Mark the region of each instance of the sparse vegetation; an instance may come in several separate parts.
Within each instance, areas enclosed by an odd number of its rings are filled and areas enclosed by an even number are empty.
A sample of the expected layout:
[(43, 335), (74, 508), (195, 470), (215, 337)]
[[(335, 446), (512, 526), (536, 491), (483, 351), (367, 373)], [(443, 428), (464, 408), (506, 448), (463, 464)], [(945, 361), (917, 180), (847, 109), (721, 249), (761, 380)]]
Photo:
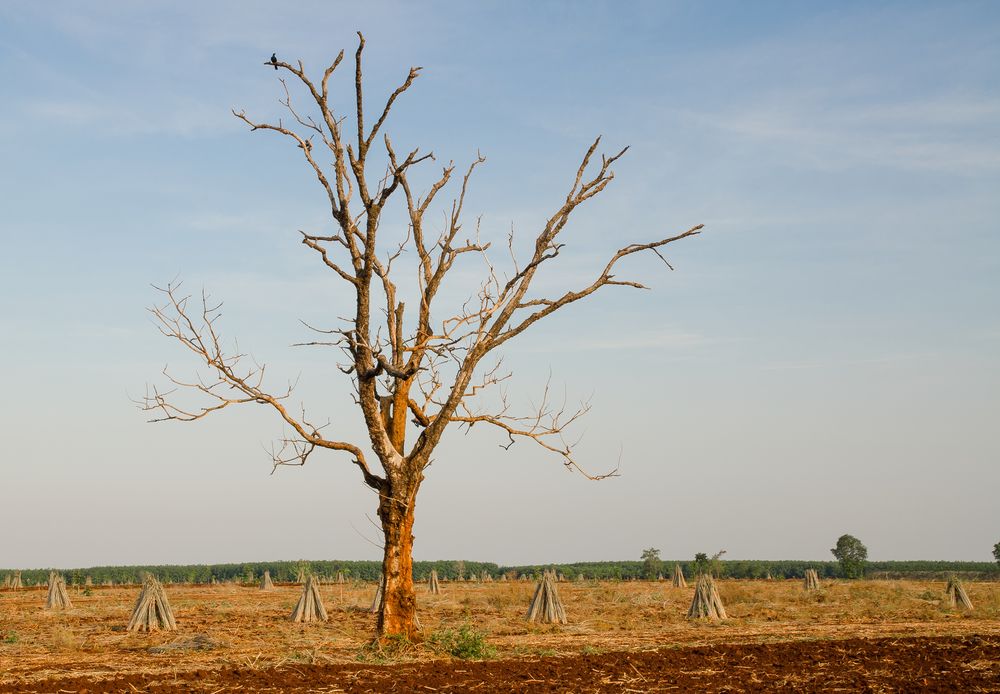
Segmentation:
[(489, 645), (483, 633), (473, 628), (467, 621), (456, 629), (442, 629), (433, 633), (428, 640), (428, 644), (436, 651), (464, 660), (479, 660), (493, 658), (496, 654), (496, 649)]

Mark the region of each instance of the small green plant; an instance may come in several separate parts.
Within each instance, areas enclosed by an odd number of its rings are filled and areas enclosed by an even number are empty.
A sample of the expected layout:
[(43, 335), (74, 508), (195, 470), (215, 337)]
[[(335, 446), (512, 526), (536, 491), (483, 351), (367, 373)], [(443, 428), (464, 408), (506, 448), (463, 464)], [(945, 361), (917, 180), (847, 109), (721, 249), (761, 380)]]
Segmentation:
[(463, 660), (478, 660), (491, 658), (496, 655), (496, 649), (488, 644), (483, 633), (476, 630), (468, 623), (464, 623), (457, 629), (443, 629), (432, 634), (427, 642), (433, 650), (444, 653)]
[(85, 587), (82, 594), (85, 596), (92, 596), (93, 594), (92, 588), (88, 586), (86, 587)]
[(19, 637), (16, 631), (10, 631), (5, 634), (3, 639), (3, 643), (8, 644), (15, 644), (19, 641)]

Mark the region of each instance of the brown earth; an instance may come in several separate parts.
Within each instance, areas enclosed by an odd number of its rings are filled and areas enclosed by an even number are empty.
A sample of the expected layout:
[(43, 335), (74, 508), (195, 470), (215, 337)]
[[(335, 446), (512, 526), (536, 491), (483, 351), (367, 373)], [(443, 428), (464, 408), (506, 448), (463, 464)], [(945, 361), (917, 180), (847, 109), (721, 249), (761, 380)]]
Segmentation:
[(160, 675), (135, 675), (98, 680), (82, 677), (53, 678), (32, 683), (30, 688), (0, 686), (0, 692), (146, 692), (160, 694), (196, 691), (223, 692), (457, 692), (769, 692), (1000, 692), (1000, 638), (960, 637), (832, 640), (757, 644), (716, 644), (694, 647), (528, 659), (474, 662), (442, 661), (388, 665), (301, 665), (259, 670), (236, 667)]
[(469, 625), (497, 652), (492, 659), (476, 663), (452, 659), (428, 642), (388, 657), (368, 647), (375, 620), (368, 611), (375, 585), (361, 583), (321, 588), (331, 621), (319, 624), (294, 624), (287, 618), (302, 589), (291, 584), (266, 593), (245, 585), (166, 586), (180, 628), (175, 633), (131, 634), (124, 631), (138, 587), (71, 589), (72, 609), (62, 612), (44, 611), (45, 590), (0, 591), (0, 692), (356, 691), (576, 691), (862, 691), (1000, 691), (1000, 583), (966, 583), (975, 611), (951, 609), (943, 599), (944, 581), (826, 581), (819, 592), (806, 593), (798, 581), (721, 581), (718, 586), (730, 619), (715, 623), (685, 619), (694, 588), (678, 589), (656, 582), (591, 582), (558, 584), (571, 623), (565, 626), (531, 625), (523, 619), (534, 586), (529, 583), (445, 583), (442, 595), (419, 594), (421, 623), (427, 636)]

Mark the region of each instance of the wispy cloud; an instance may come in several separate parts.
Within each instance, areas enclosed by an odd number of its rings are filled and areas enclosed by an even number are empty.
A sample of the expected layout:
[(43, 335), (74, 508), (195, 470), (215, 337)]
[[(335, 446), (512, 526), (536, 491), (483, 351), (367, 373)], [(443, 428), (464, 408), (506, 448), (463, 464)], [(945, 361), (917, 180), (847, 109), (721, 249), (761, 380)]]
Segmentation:
[(222, 131), (236, 131), (228, 112), (224, 109), (204, 102), (175, 100), (164, 103), (147, 100), (111, 101), (104, 99), (81, 97), (76, 99), (42, 99), (25, 102), (22, 106), (24, 117), (35, 120), (40, 120), (52, 125), (90, 130), (105, 134), (112, 134), (129, 136), (165, 134), (184, 136), (206, 135)]
[(512, 347), (512, 351), (524, 353), (555, 353), (618, 350), (635, 350), (658, 349), (681, 351), (710, 344), (731, 341), (724, 338), (712, 338), (699, 333), (680, 330), (662, 329), (660, 330), (636, 331), (629, 334), (593, 336), (575, 336), (571, 339), (543, 339), (524, 346), (519, 345)]
[(917, 353), (907, 353), (891, 354), (859, 358), (821, 358), (809, 360), (778, 362), (762, 366), (761, 369), (765, 371), (778, 371), (827, 369), (871, 365), (890, 365), (935, 359), (937, 352), (919, 352)]
[(767, 147), (769, 157), (823, 169), (836, 170), (858, 166), (879, 167), (952, 173), (975, 173), (1000, 169), (1000, 141), (997, 137), (1000, 120), (1000, 99), (958, 95), (944, 95), (921, 101), (848, 103), (834, 93), (807, 93), (789, 92), (760, 103), (751, 103), (720, 112), (687, 112), (689, 118), (744, 142)]

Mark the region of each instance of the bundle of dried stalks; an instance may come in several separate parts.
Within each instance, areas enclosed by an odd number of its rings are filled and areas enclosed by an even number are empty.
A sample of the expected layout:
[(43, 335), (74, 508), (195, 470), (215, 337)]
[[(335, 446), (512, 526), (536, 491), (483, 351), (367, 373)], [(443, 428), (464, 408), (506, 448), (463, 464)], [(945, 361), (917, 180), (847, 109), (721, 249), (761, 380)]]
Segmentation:
[(13, 590), (20, 590), (23, 586), (21, 576), (21, 571), (16, 571), (13, 576), (9, 587)]
[(127, 631), (137, 631), (176, 630), (176, 623), (170, 605), (163, 588), (159, 581), (152, 574), (146, 574), (143, 580), (142, 587), (134, 608), (131, 618), (127, 626)]
[(384, 577), (380, 576), (377, 587), (370, 610), (370, 612), (374, 614), (378, 613), (383, 594), (383, 589)]
[(299, 567), (296, 578), (296, 582), (300, 583), (304, 583), (306, 580), (306, 573), (304, 567)]
[(672, 578), (672, 587), (679, 588), (686, 588), (687, 584), (681, 567), (679, 563), (675, 563)]
[(49, 585), (45, 609), (51, 610), (58, 609), (68, 609), (72, 607), (71, 603), (66, 590), (66, 586), (63, 578), (54, 572), (50, 572), (48, 583)]
[(581, 583), (585, 581), (585, 577), (581, 572), (579, 575), (578, 573), (576, 579), (578, 583)]
[(9, 573), (4, 575), (3, 588), (8, 590), (12, 584), (12, 577)]
[(438, 575), (436, 569), (432, 569), (429, 577), (428, 582), (429, 592), (436, 595), (440, 593), (440, 588), (439, 584)]
[(804, 583), (804, 587), (806, 591), (818, 590), (820, 586), (819, 582), (818, 575), (815, 569), (806, 569), (805, 572)]
[(952, 577), (948, 582), (946, 590), (948, 598), (949, 604), (953, 609), (959, 604), (967, 610), (974, 610), (973, 605), (962, 584), (957, 578)]
[(93, 585), (93, 581), (92, 577), (88, 575), (85, 579), (84, 583), (85, 587), (92, 587)]
[(274, 585), (270, 576), (269, 570), (265, 570), (262, 578), (260, 584), (260, 590), (265, 591), (269, 591), (274, 589)]
[(342, 571), (338, 571), (336, 580), (337, 584), (342, 584), (346, 583), (346, 581), (344, 575)]
[(527, 621), (547, 624), (551, 623), (566, 624), (567, 619), (555, 585), (556, 581), (554, 573), (545, 572), (536, 589), (527, 614)]
[(303, 593), (291, 615), (291, 621), (298, 622), (328, 621), (328, 616), (323, 604), (319, 589), (319, 582), (310, 574), (305, 581)]
[(698, 577), (693, 600), (686, 617), (693, 619), (704, 618), (714, 620), (727, 618), (726, 612), (711, 575), (705, 574)]

